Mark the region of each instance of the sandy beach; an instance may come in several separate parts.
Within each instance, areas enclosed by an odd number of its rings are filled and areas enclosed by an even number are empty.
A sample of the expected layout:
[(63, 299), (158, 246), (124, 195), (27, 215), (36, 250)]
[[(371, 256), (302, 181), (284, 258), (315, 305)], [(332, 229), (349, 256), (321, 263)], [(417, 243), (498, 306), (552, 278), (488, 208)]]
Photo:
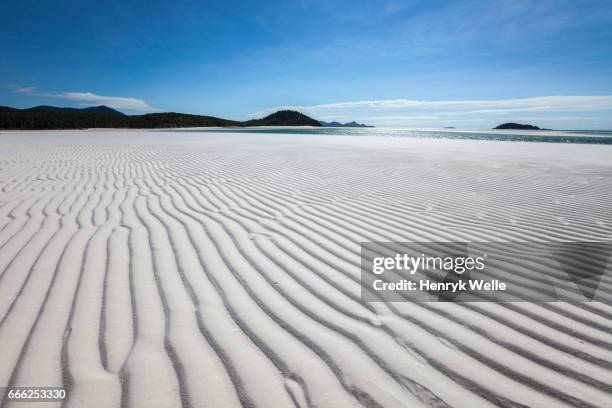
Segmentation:
[[(62, 386), (69, 392), (65, 402), (3, 402), (2, 407), (295, 407), (612, 407), (612, 306), (601, 303), (363, 303), (360, 298), (360, 242), (371, 241), (612, 241), (612, 146), (460, 140), (160, 131), (93, 131), (0, 131), (0, 387)], [(599, 289), (612, 291), (612, 276), (604, 276)]]

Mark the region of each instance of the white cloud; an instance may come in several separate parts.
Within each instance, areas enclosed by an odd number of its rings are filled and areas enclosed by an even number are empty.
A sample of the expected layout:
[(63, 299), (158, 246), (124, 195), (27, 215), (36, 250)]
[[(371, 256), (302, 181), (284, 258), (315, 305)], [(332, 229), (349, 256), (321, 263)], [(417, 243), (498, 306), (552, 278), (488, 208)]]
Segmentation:
[(590, 112), (596, 115), (601, 115), (612, 110), (612, 95), (588, 96), (574, 96), (544, 96), (525, 98), (485, 100), (444, 100), (436, 101), (401, 99), (365, 100), (301, 106), (282, 106), (270, 108), (253, 114), (254, 117), (261, 117), (280, 109), (290, 109), (300, 111), (315, 118), (336, 117), (364, 122), (380, 126), (400, 126), (404, 125), (443, 126), (458, 122), (479, 122), (483, 126), (488, 126), (500, 120), (507, 121), (516, 120), (518, 114), (536, 119), (545, 118), (548, 124), (557, 117), (570, 117), (565, 112)]
[(434, 119), (438, 119), (441, 117), (437, 115), (385, 115), (383, 116), (372, 116), (361, 118), (359, 118), (363, 120), (374, 121), (384, 120), (391, 121), (414, 121)]
[(351, 116), (347, 115), (321, 115), (316, 119), (327, 121), (333, 121), (346, 120), (350, 120), (351, 118)]
[(103, 96), (88, 92), (66, 92), (58, 94), (47, 94), (46, 96), (61, 98), (82, 102), (84, 104), (105, 105), (112, 108), (139, 111), (156, 111), (158, 109), (150, 105), (145, 101), (141, 99), (127, 97), (107, 96)]
[(32, 93), (36, 92), (37, 88), (35, 87), (25, 87), (14, 84), (9, 84), (8, 86), (11, 91), (17, 93)]
[(9, 89), (13, 92), (27, 94), (35, 96), (66, 99), (78, 102), (82, 105), (105, 105), (112, 108), (146, 112), (157, 111), (159, 110), (141, 99), (128, 97), (110, 96), (99, 95), (91, 92), (73, 92), (51, 93), (38, 92), (37, 87), (26, 87), (10, 84)]
[(468, 109), (475, 113), (498, 113), (502, 111), (546, 110), (553, 111), (577, 111), (612, 110), (612, 95), (604, 95), (602, 96), (547, 96), (526, 98), (491, 100), (469, 100), (427, 101), (402, 99), (380, 100), (368, 100), (325, 104), (306, 106), (284, 106), (267, 109), (263, 112), (271, 112), (281, 109), (294, 109), (312, 112), (329, 110), (352, 109), (367, 109), (371, 110), (384, 109), (396, 110), (401, 109), (460, 110)]

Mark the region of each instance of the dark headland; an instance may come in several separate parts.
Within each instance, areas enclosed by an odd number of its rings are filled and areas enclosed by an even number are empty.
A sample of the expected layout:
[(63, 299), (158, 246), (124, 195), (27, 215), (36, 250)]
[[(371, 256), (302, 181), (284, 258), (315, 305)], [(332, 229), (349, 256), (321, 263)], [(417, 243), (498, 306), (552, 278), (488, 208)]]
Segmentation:
[(103, 105), (81, 109), (47, 106), (39, 106), (26, 109), (22, 109), (0, 106), (0, 129), (29, 130), (58, 129), (115, 128), (140, 128), (144, 129), (165, 128), (216, 127), (290, 126), (304, 126), (321, 127), (322, 123), (297, 111), (289, 110), (282, 110), (260, 119), (253, 119), (245, 121), (238, 121), (209, 116), (178, 113), (173, 112), (153, 113), (138, 115), (128, 115)]

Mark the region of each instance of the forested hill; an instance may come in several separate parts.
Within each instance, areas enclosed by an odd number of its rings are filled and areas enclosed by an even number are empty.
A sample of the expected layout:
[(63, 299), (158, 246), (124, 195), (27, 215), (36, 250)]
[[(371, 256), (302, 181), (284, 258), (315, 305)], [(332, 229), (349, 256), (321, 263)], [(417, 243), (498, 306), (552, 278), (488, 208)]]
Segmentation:
[(30, 130), (53, 129), (117, 128), (176, 128), (199, 127), (234, 127), (257, 126), (320, 126), (319, 122), (307, 116), (295, 111), (280, 111), (261, 119), (248, 120), (243, 122), (208, 116), (177, 113), (172, 112), (137, 115), (126, 115), (105, 106), (101, 106), (81, 109), (42, 106), (28, 109), (18, 109), (7, 107), (0, 107), (0, 129)]
[(309, 126), (318, 127), (322, 126), (320, 122), (305, 115), (299, 112), (291, 110), (282, 110), (276, 112), (261, 119), (250, 120), (242, 123), (246, 126)]
[(103, 105), (83, 108), (62, 107), (58, 107), (45, 105), (42, 105), (31, 108), (25, 110), (32, 111), (39, 111), (62, 112), (79, 112), (88, 113), (109, 114), (122, 116), (126, 115), (124, 113)]

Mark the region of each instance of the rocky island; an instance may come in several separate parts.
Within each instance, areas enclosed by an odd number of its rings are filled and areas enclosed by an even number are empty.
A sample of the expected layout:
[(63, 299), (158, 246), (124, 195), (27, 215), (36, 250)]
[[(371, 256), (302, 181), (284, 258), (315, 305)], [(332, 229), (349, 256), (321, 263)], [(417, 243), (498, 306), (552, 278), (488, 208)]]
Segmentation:
[(331, 122), (319, 121), (320, 125), (324, 127), (354, 127), (367, 128), (371, 128), (375, 126), (371, 126), (363, 124), (358, 123), (354, 121), (349, 122), (343, 124), (336, 121)]

